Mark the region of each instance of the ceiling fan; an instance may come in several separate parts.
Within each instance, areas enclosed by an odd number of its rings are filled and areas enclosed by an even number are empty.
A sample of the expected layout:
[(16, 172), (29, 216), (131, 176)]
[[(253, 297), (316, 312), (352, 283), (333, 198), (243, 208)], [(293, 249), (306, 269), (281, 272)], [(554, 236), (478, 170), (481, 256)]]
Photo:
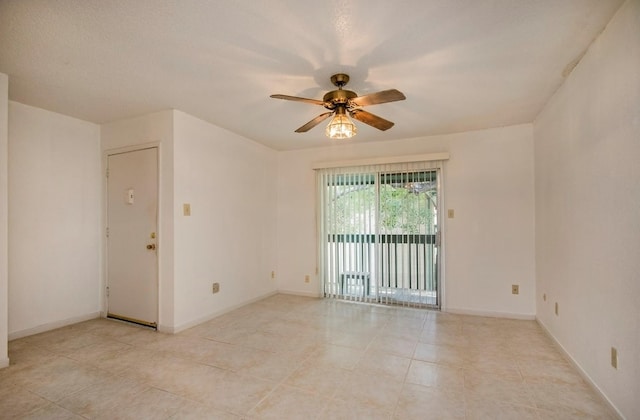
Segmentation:
[(394, 123), (361, 109), (366, 106), (397, 101), (407, 99), (403, 93), (395, 89), (386, 90), (362, 96), (358, 96), (355, 92), (342, 89), (349, 82), (349, 75), (340, 73), (332, 76), (330, 80), (338, 89), (326, 93), (322, 100), (311, 99), (293, 96), (278, 94), (271, 95), (272, 98), (303, 102), (322, 106), (330, 111), (321, 114), (294, 131), (300, 133), (306, 132), (334, 114), (334, 117), (327, 127), (326, 132), (328, 137), (336, 139), (350, 138), (356, 134), (357, 129), (348, 116), (383, 131), (390, 129)]

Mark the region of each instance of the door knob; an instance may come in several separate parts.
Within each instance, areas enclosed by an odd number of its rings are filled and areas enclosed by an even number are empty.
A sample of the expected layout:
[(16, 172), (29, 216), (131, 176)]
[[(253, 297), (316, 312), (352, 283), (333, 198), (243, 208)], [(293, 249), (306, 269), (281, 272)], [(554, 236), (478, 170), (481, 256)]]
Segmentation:
[(149, 250), (154, 250), (156, 249), (156, 245), (154, 244), (149, 244), (145, 247)]

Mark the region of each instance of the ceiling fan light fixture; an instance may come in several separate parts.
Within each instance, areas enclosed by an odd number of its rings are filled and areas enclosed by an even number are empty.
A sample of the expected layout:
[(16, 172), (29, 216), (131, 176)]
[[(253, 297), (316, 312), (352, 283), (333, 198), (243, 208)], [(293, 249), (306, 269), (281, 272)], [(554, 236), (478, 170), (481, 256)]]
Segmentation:
[(305, 133), (327, 119), (332, 117), (331, 121), (326, 128), (326, 136), (332, 139), (347, 139), (356, 135), (358, 129), (349, 117), (382, 131), (386, 131), (395, 125), (394, 123), (362, 109), (365, 106), (399, 101), (407, 99), (403, 93), (395, 89), (391, 89), (359, 96), (355, 92), (342, 89), (349, 82), (349, 76), (341, 73), (332, 76), (331, 81), (338, 89), (326, 93), (321, 100), (278, 94), (270, 95), (270, 98), (309, 103), (322, 106), (329, 111), (319, 115), (294, 131), (298, 133)]
[(336, 110), (336, 114), (329, 123), (326, 128), (326, 136), (332, 139), (345, 139), (353, 137), (357, 134), (357, 127), (353, 123), (346, 113), (344, 107), (338, 107)]

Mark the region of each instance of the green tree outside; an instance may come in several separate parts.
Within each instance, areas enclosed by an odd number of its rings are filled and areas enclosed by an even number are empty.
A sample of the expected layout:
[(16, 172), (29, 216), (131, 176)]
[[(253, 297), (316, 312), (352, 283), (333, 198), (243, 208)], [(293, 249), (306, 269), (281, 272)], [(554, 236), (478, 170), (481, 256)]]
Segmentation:
[[(380, 184), (380, 208), (379, 221), (380, 233), (395, 234), (424, 234), (433, 233), (431, 229), (436, 215), (436, 187), (429, 182), (413, 183), (410, 188), (403, 184)], [(342, 234), (370, 234), (375, 233), (376, 213), (376, 196), (375, 185), (366, 184), (364, 185), (337, 185), (334, 192), (333, 209), (329, 218), (329, 225), (331, 233)]]

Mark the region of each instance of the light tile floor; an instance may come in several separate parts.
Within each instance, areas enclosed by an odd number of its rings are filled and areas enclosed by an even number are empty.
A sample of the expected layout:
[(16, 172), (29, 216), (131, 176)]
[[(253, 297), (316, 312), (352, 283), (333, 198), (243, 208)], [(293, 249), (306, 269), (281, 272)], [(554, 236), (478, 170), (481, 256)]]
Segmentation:
[(110, 320), (98, 319), (9, 342), (11, 366), (0, 371), (0, 418), (55, 419), (164, 419), (536, 419), (612, 419), (617, 418), (565, 360), (535, 322), (454, 315), (430, 311), (276, 295), (227, 314), (176, 335), (168, 335)]

